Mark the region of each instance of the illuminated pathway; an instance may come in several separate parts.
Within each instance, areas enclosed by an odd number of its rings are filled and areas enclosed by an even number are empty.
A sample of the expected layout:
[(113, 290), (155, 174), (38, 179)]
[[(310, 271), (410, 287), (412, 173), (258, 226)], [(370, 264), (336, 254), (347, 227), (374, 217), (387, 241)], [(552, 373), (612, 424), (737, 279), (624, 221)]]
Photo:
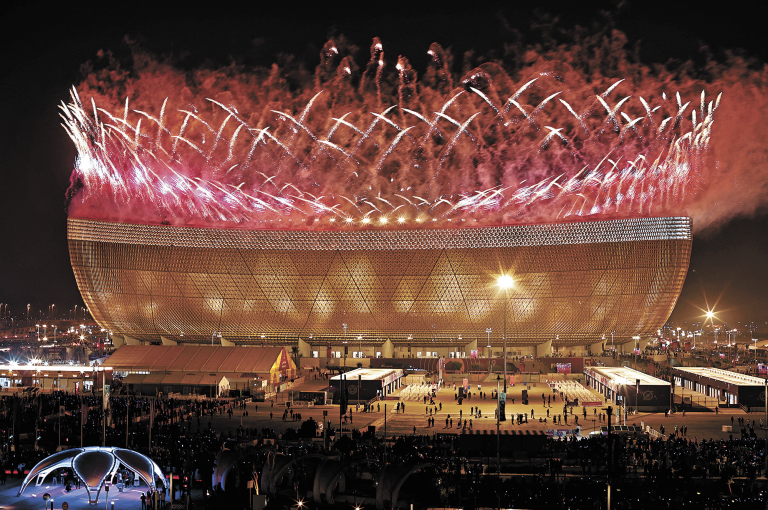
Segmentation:
[[(387, 436), (412, 434), (414, 425), (418, 434), (461, 433), (461, 428), (456, 428), (460, 410), (463, 418), (467, 418), (471, 407), (478, 406), (484, 418), (473, 420), (473, 433), (495, 433), (496, 427), (495, 413), (496, 401), (490, 398), (491, 386), (486, 384), (482, 389), (488, 392), (488, 399), (483, 400), (475, 397), (459, 406), (455, 400), (453, 389), (441, 389), (435, 400), (436, 404), (442, 403), (443, 409), (435, 415), (435, 428), (427, 428), (427, 417), (424, 404), (411, 401), (405, 402), (405, 413), (394, 413), (395, 400), (387, 401)], [(688, 437), (728, 439), (728, 433), (722, 431), (722, 425), (731, 425), (730, 416), (741, 416), (759, 421), (761, 414), (748, 415), (739, 409), (733, 409), (717, 415), (713, 412), (678, 414), (665, 418), (663, 413), (642, 413), (628, 416), (627, 425), (644, 423), (658, 430), (660, 425), (664, 425), (668, 434), (675, 426), (688, 425)], [(541, 424), (537, 418), (546, 416), (546, 408), (542, 406), (541, 393), (550, 394), (551, 390), (543, 383), (537, 383), (536, 387), (529, 387), (529, 406), (521, 405), (522, 385), (509, 388), (507, 406), (507, 421), (500, 424), (501, 433), (544, 433), (549, 429), (560, 429), (575, 428), (575, 421), (569, 414), (568, 425), (553, 425), (551, 419)], [(248, 417), (242, 418), (243, 427), (269, 427), (280, 433), (289, 428), (299, 428), (302, 422), (281, 420), (285, 405), (281, 401), (271, 407), (269, 402), (247, 403)], [(377, 435), (383, 435), (384, 401), (373, 405), (381, 404), (381, 412), (356, 413), (353, 406), (353, 423), (342, 424), (347, 429), (356, 428), (364, 432), (371, 423), (376, 426)], [(310, 416), (317, 421), (322, 420), (324, 409), (334, 428), (339, 426), (339, 406), (318, 406), (310, 408), (294, 408), (306, 421)], [(234, 431), (240, 424), (239, 410), (231, 419), (226, 415), (218, 415), (211, 420), (212, 427), (218, 431)], [(583, 407), (574, 408), (584, 435), (593, 429), (593, 408), (587, 408), (588, 418), (586, 423), (583, 418)], [(528, 424), (516, 425), (511, 420), (511, 414), (529, 413)], [(549, 408), (551, 414), (562, 414), (563, 402), (558, 398)], [(319, 389), (321, 381), (312, 381), (297, 389)], [(453, 420), (453, 428), (445, 429), (445, 419), (449, 414)], [(188, 423), (194, 433), (197, 428), (196, 419)], [(206, 428), (209, 416), (201, 419), (201, 427)], [(595, 422), (597, 428), (607, 423)], [(535, 420), (529, 418), (533, 408)], [(762, 437), (762, 430), (757, 430), (758, 437)], [(274, 415), (270, 421), (270, 411)], [(741, 435), (734, 433), (735, 438)]]

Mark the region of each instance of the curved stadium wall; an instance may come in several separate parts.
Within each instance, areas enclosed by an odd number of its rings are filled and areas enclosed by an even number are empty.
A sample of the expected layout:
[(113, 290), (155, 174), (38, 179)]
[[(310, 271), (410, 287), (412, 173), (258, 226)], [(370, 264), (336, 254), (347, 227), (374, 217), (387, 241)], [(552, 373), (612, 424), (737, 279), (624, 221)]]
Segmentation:
[[(114, 334), (147, 341), (209, 342), (213, 331), (238, 344), (293, 344), (298, 336), (313, 343), (324, 343), (344, 337), (343, 323), (351, 339), (361, 334), (367, 343), (451, 345), (486, 339), (486, 328), (492, 328), (491, 344), (500, 345), (506, 307), (508, 345), (528, 345), (553, 339), (553, 345), (582, 345), (614, 332), (617, 338), (653, 333), (667, 321), (684, 283), (691, 252), (691, 219), (680, 216), (534, 225), (435, 230), (288, 231), (199, 228), (68, 219), (69, 254), (80, 291), (94, 319)], [(506, 294), (495, 286), (501, 272), (512, 275), (515, 285)]]

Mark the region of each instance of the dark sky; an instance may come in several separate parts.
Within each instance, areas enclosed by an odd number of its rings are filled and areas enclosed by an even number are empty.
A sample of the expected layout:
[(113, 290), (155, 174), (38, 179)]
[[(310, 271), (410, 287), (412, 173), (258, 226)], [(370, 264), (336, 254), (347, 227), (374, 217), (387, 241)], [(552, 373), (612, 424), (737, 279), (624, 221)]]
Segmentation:
[[(768, 44), (757, 2), (728, 2), (712, 9), (701, 2), (622, 2), (589, 2), (592, 10), (583, 10), (582, 2), (506, 2), (502, 4), (467, 2), (452, 8), (435, 1), (418, 8), (418, 3), (359, 2), (352, 4), (320, 2), (301, 8), (297, 2), (252, 2), (242, 3), (101, 2), (97, 4), (62, 2), (53, 7), (34, 2), (4, 3), (0, 10), (0, 115), (0, 170), (3, 194), (0, 203), (4, 242), (0, 254), (0, 302), (11, 304), (11, 314), (20, 314), (29, 302), (35, 310), (45, 310), (54, 302), (61, 311), (82, 304), (69, 263), (66, 241), (64, 195), (76, 152), (59, 123), (57, 104), (68, 99), (68, 88), (81, 81), (80, 67), (101, 49), (126, 52), (125, 35), (138, 40), (146, 50), (160, 54), (184, 55), (184, 65), (225, 65), (233, 58), (250, 65), (269, 65), (281, 52), (294, 54), (313, 66), (320, 48), (330, 35), (342, 33), (364, 49), (375, 35), (383, 39), (387, 56), (406, 55), (418, 71), (426, 65), (425, 51), (433, 40), (454, 48), (454, 54), (472, 48), (481, 53), (501, 48), (511, 26), (529, 34), (538, 12), (558, 16), (564, 25), (600, 22), (600, 10), (611, 11), (618, 27), (634, 42), (641, 39), (642, 57), (647, 63), (698, 57), (702, 43), (715, 50), (738, 49), (765, 62)], [(695, 238), (691, 266), (673, 321), (696, 321), (707, 302), (721, 311), (720, 318), (734, 325), (738, 321), (768, 322), (768, 216), (765, 212), (757, 217), (734, 220), (717, 232)]]

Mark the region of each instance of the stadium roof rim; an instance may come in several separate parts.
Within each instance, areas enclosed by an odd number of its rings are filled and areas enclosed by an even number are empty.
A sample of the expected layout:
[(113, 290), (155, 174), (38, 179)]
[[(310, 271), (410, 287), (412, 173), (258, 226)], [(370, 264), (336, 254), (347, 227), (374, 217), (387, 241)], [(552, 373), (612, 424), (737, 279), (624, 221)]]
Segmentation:
[(315, 250), (399, 250), (497, 248), (669, 240), (690, 240), (692, 236), (692, 220), (688, 217), (645, 217), (638, 218), (562, 223), (441, 229), (325, 231), (273, 230), (249, 230), (121, 223), (68, 218), (68, 236), (69, 240), (125, 244), (222, 249)]

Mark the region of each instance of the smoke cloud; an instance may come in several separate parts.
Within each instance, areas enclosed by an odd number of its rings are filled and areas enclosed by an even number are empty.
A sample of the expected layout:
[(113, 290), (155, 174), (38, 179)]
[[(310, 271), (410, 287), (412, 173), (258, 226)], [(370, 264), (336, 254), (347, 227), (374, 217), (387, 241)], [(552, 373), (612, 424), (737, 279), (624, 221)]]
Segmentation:
[(415, 69), (406, 56), (390, 57), (383, 42), (374, 38), (367, 61), (355, 56), (356, 48), (342, 37), (325, 43), (313, 72), (287, 58), (269, 68), (248, 68), (234, 64), (224, 68), (185, 70), (135, 48), (128, 66), (106, 53), (84, 67), (85, 78), (73, 91), (71, 103), (62, 106), (64, 125), (79, 151), (68, 192), (69, 216), (108, 220), (248, 228), (380, 228), (459, 227), (665, 215), (691, 215), (697, 232), (716, 229), (733, 217), (753, 214), (766, 206), (767, 67), (735, 55), (697, 67), (690, 63), (674, 66), (642, 64), (619, 30), (607, 30), (590, 35), (576, 29), (569, 44), (505, 45), (501, 58), (475, 66), (466, 54), (460, 71), (451, 52), (435, 42), (427, 50), (432, 60), (425, 69)]

